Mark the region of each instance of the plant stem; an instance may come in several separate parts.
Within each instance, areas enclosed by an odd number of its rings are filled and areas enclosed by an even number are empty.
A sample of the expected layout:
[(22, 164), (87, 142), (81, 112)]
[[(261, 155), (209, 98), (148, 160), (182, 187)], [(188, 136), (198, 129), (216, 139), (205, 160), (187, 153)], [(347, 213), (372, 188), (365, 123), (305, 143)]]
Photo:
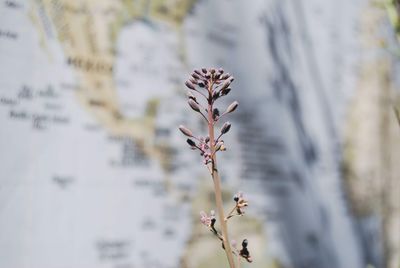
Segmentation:
[[(227, 225), (225, 219), (222, 199), (220, 178), (218, 173), (217, 164), (217, 160), (215, 152), (214, 129), (213, 118), (213, 103), (209, 100), (208, 109), (208, 126), (210, 142), (210, 147), (212, 154), (212, 176), (214, 184), (214, 190), (216, 202), (216, 205), (222, 232), (223, 236), (223, 241), (224, 247), (230, 267), (231, 268), (235, 268), (235, 264), (233, 258), (232, 252), (229, 241)], [(211, 100), (212, 96), (212, 89), (213, 83), (209, 87), (210, 100)]]
[(399, 110), (395, 107), (393, 107), (396, 118), (399, 125), (400, 127), (400, 110)]

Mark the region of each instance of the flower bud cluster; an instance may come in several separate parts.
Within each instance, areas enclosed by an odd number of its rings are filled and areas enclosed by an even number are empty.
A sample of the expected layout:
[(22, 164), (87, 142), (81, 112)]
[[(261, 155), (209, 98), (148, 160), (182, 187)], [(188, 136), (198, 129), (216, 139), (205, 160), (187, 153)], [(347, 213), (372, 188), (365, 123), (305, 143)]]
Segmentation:
[(200, 136), (198, 145), (199, 145), (198, 149), (200, 150), (200, 155), (203, 156), (203, 162), (205, 165), (209, 164), (212, 160), (211, 150), (210, 149), (209, 143), (209, 139), (207, 136), (205, 139), (201, 137)]
[(242, 248), (240, 250), (237, 248), (237, 244), (236, 240), (231, 240), (231, 245), (233, 249), (234, 254), (243, 258), (246, 259), (247, 262), (251, 263), (252, 261), (252, 260), (248, 247), (248, 240), (246, 239), (244, 239), (241, 244)]
[(242, 243), (242, 248), (239, 252), (239, 255), (244, 258), (249, 262), (251, 263), (252, 261), (252, 257), (251, 259), (250, 253), (248, 249), (248, 243), (247, 239), (244, 239)]
[(192, 72), (191, 77), (184, 83), (188, 88), (197, 91), (196, 87), (202, 88), (209, 89), (211, 84), (218, 86), (218, 90), (214, 91), (211, 97), (217, 98), (228, 94), (230, 90), (229, 86), (234, 80), (233, 75), (232, 77), (229, 73), (225, 73), (223, 69), (221, 68), (217, 70), (214, 68), (205, 69), (207, 68), (202, 68), (201, 70), (197, 69)]
[(201, 223), (208, 227), (213, 227), (216, 221), (215, 215), (215, 211), (213, 210), (211, 210), (210, 213), (209, 217), (206, 212), (202, 211), (200, 213), (200, 219)]
[[(198, 150), (200, 151), (200, 155), (203, 156), (203, 162), (206, 166), (207, 165), (212, 162), (212, 153), (210, 147), (210, 141), (209, 137), (204, 138), (202, 137), (195, 137), (190, 129), (182, 125), (180, 125), (179, 130), (185, 135), (189, 137), (186, 141), (192, 150)], [(224, 149), (223, 145), (223, 141), (221, 141), (217, 143), (216, 148), (218, 145), (219, 149), (215, 151)]]
[[(228, 94), (231, 90), (230, 86), (234, 79), (229, 73), (225, 73), (223, 69), (207, 68), (193, 70), (190, 78), (184, 83), (189, 90), (188, 95), (188, 104), (192, 110), (201, 114), (208, 124), (216, 124), (221, 117), (235, 111), (239, 104), (237, 101), (232, 102), (221, 115), (219, 108), (214, 108), (214, 104), (217, 99)], [(226, 147), (223, 140), (221, 138), (224, 134), (228, 133), (231, 128), (231, 122), (225, 122), (221, 128), (219, 136), (215, 140), (210, 141), (209, 137), (204, 138), (194, 136), (192, 131), (186, 127), (181, 125), (179, 127), (180, 131), (189, 138), (186, 140), (192, 150), (199, 150), (202, 157), (203, 155), (203, 163), (206, 165), (212, 164), (214, 154), (219, 151), (225, 151)], [(212, 107), (212, 114), (211, 118), (206, 116), (208, 114), (208, 110), (201, 105), (201, 101), (196, 98), (203, 97), (210, 107)], [(210, 149), (214, 147), (214, 151)]]
[[(202, 68), (201, 70), (197, 69), (192, 72), (191, 77), (184, 83), (189, 90), (188, 95), (188, 103), (191, 108), (195, 111), (203, 114), (206, 109), (202, 109), (202, 108), (196, 96), (197, 95), (204, 97), (208, 104), (212, 104), (218, 99), (223, 96), (225, 96), (231, 91), (230, 84), (234, 81), (234, 77), (229, 74), (224, 72), (221, 68), (217, 70), (214, 68), (205, 69), (207, 68)], [(223, 114), (227, 114), (232, 112), (236, 109), (238, 105), (237, 100), (230, 105), (228, 107)], [(218, 109), (213, 109), (213, 119), (218, 120), (220, 116)]]
[(234, 197), (234, 201), (236, 202), (236, 210), (238, 214), (239, 215), (243, 215), (245, 213), (243, 209), (248, 206), (248, 202), (244, 197), (244, 196), (243, 192), (239, 191)]

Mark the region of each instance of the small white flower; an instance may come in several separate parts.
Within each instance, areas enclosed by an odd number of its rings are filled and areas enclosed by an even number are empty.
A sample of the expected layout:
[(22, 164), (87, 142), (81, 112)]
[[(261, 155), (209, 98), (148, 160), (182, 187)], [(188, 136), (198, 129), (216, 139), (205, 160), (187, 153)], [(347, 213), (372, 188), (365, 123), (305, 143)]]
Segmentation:
[(212, 218), (209, 216), (203, 211), (201, 211), (200, 214), (200, 219), (201, 223), (209, 227), (211, 226)]

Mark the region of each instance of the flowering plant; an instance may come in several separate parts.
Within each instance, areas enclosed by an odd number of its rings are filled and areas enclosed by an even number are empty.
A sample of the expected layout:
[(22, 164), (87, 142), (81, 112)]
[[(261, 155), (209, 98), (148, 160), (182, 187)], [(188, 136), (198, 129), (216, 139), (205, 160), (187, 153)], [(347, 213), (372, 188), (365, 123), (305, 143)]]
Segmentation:
[[(217, 220), (215, 211), (211, 211), (209, 216), (204, 211), (200, 212), (200, 220), (222, 243), (222, 247), (225, 251), (229, 264), (230, 268), (240, 267), (241, 257), (249, 262), (253, 262), (248, 249), (248, 243), (247, 238), (243, 240), (241, 249), (237, 249), (237, 244), (235, 240), (230, 241), (228, 235), (228, 220), (235, 216), (241, 216), (245, 213), (244, 208), (248, 206), (248, 202), (244, 197), (243, 192), (238, 192), (233, 199), (235, 203), (231, 211), (225, 216), (221, 191), (221, 182), (217, 166), (217, 153), (227, 150), (222, 138), (231, 128), (231, 122), (225, 122), (222, 126), (218, 135), (215, 134), (215, 128), (218, 122), (226, 115), (233, 112), (237, 109), (239, 103), (235, 101), (228, 106), (222, 114), (219, 109), (215, 107), (216, 101), (220, 98), (227, 95), (231, 90), (230, 84), (235, 80), (230, 74), (225, 73), (223, 69), (203, 68), (200, 70), (194, 70), (189, 79), (184, 83), (188, 88), (188, 103), (191, 108), (202, 116), (208, 127), (208, 135), (205, 137), (196, 137), (190, 129), (182, 125), (179, 126), (179, 130), (188, 137), (187, 142), (192, 150), (198, 150), (203, 158), (203, 162), (209, 171), (213, 181), (217, 212), (221, 231), (218, 231), (215, 226)], [(237, 256), (237, 262), (234, 261), (234, 256)]]

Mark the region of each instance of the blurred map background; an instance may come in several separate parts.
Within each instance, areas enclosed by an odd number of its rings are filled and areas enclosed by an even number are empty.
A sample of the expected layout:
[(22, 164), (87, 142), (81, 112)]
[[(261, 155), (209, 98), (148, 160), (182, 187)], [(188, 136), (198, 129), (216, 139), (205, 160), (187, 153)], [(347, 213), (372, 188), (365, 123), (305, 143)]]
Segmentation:
[(400, 268), (400, 129), (392, 109), (399, 106), (400, 72), (398, 39), (395, 33), (397, 16), (394, 1), (340, 0), (197, 0), (0, 0), (0, 267), (9, 268), (175, 268), (226, 267), (226, 260), (218, 242), (198, 222), (198, 211), (213, 209), (212, 184), (200, 157), (189, 150), (177, 126), (183, 123), (200, 133), (204, 130), (200, 120), (187, 107), (183, 82), (194, 68), (220, 66), (235, 76), (232, 96), (224, 101), (239, 100), (240, 106), (231, 120), (233, 125), (220, 165), (227, 205), (237, 190), (245, 191), (251, 203), (246, 217), (232, 219), (231, 236), (239, 241), (247, 237), (254, 263), (242, 267), (294, 268)]

